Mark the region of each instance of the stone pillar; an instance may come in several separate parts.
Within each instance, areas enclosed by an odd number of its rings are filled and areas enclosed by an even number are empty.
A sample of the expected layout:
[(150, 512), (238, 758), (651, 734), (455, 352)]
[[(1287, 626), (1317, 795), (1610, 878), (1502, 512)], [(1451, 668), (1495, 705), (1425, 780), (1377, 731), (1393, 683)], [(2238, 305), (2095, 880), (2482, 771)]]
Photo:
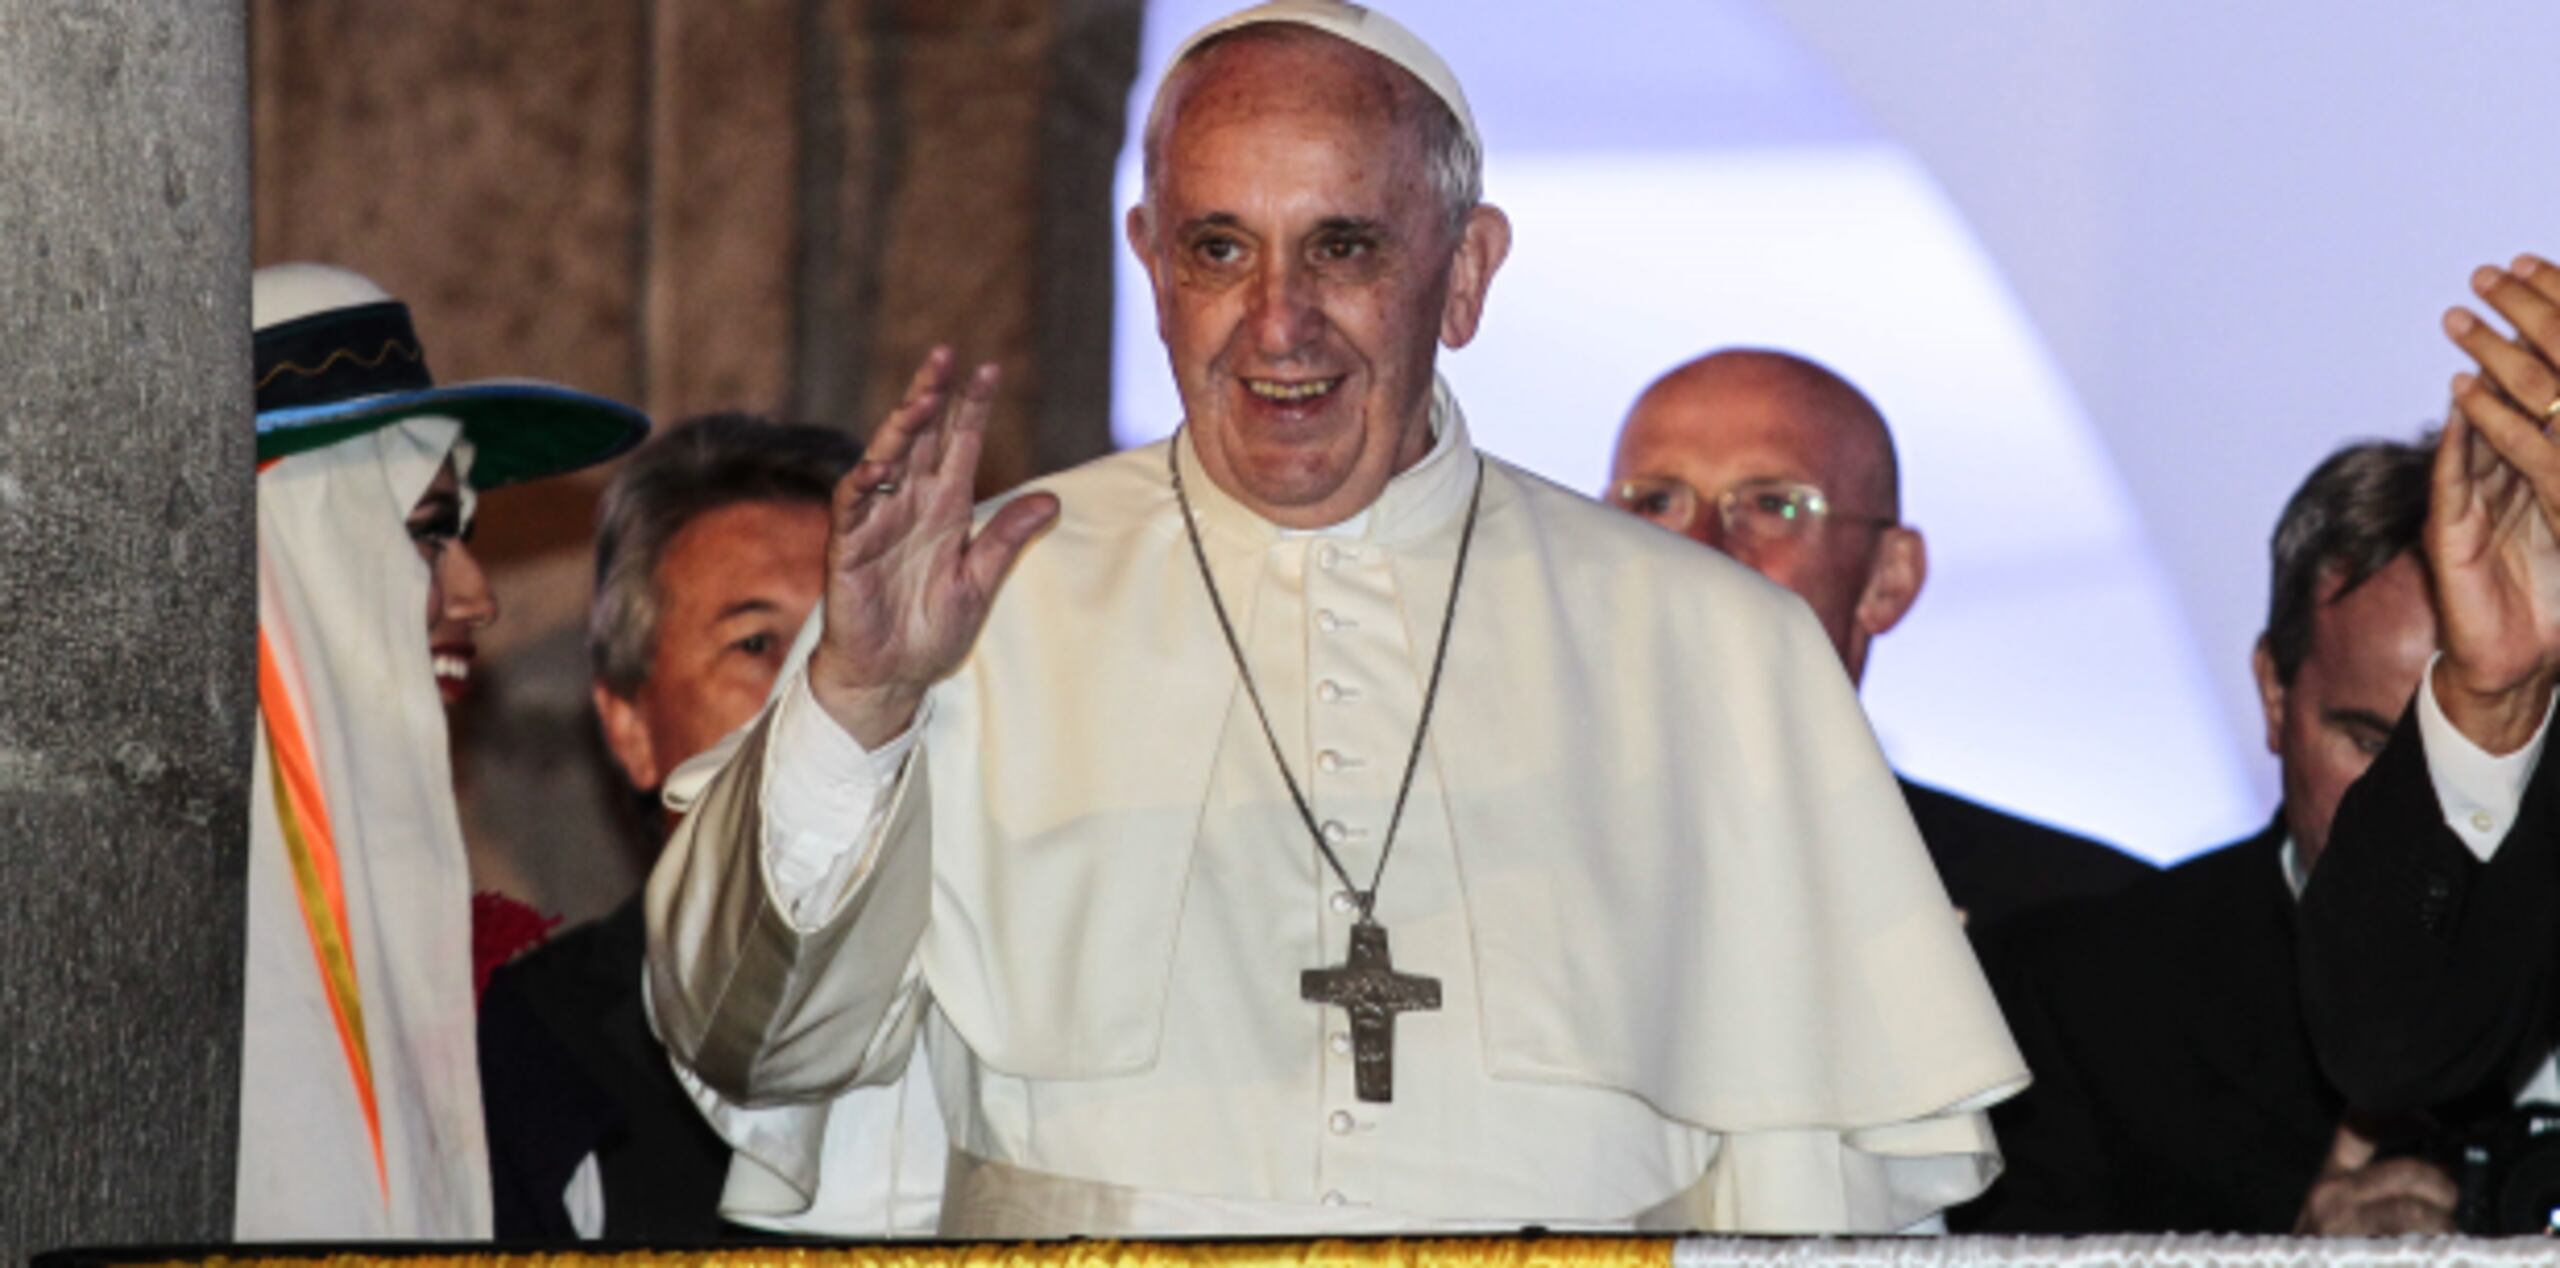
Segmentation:
[(963, 361), (998, 360), (1007, 373), (981, 462), (982, 495), (1108, 453), (1112, 262), (1120, 243), (1111, 187), (1137, 55), (1143, 7), (1135, 0), (812, 0), (813, 37), (804, 41), (803, 242), (794, 405), (806, 415), (870, 426), (894, 405), (914, 367), (934, 343), (953, 343)]
[(237, 5), (146, 0), (9, 0), (0, 11), (0, 461), (0, 1051), (0, 1262), (64, 1244), (203, 1241), (229, 1237), (233, 1196), (246, 802), (254, 708), (254, 531), (248, 311), (249, 152), (243, 16)]

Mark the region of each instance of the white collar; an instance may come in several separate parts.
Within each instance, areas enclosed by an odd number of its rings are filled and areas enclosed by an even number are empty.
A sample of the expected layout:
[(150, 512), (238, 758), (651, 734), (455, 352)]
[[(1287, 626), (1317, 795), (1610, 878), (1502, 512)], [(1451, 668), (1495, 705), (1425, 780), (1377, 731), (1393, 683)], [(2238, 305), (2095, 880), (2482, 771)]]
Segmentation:
[(1473, 490), (1476, 463), (1463, 412), (1446, 382), (1436, 376), (1429, 416), (1435, 443), (1422, 459), (1394, 477), (1376, 500), (1339, 523), (1318, 529), (1294, 530), (1275, 525), (1216, 486), (1201, 465), (1187, 425), (1175, 441), (1177, 460), (1205, 534), (1244, 539), (1262, 546), (1279, 539), (1316, 536), (1360, 539), (1392, 544), (1425, 536), (1452, 521), (1463, 511)]

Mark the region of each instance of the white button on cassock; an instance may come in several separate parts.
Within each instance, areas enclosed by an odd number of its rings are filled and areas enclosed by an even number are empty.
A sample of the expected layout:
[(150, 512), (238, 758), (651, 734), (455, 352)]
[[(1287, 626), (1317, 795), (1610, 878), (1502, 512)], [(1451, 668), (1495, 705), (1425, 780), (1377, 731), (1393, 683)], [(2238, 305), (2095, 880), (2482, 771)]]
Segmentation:
[(2475, 811), (2471, 817), (2472, 826), (2479, 831), (2488, 831), (2493, 827), (2494, 821), (2493, 816), (2485, 811)]
[(1345, 841), (1349, 834), (1347, 828), (1339, 820), (1326, 820), (1321, 827), (1323, 836), (1329, 843), (1340, 844)]
[(1349, 891), (1336, 891), (1329, 900), (1329, 904), (1334, 913), (1348, 915), (1357, 909), (1357, 899)]
[(1339, 1207), (1347, 1204), (1347, 1197), (1339, 1191), (1327, 1191), (1321, 1198), (1322, 1204), (1329, 1207)]
[(1328, 1039), (1328, 1046), (1333, 1054), (1339, 1056), (1349, 1055), (1352, 1050), (1352, 1041), (1347, 1032), (1336, 1031)]
[(1331, 633), (1340, 629), (1342, 622), (1331, 610), (1320, 610), (1315, 617), (1315, 622), (1319, 630), (1326, 633)]
[(1319, 683), (1317, 687), (1317, 695), (1320, 701), (1329, 703), (1337, 701), (1342, 697), (1342, 689), (1335, 681), (1328, 679)]
[(1322, 750), (1317, 756), (1316, 765), (1320, 771), (1329, 772), (1338, 771), (1342, 765), (1341, 755), (1332, 749)]
[(1337, 1110), (1331, 1114), (1328, 1120), (1329, 1130), (1336, 1135), (1348, 1135), (1356, 1124), (1350, 1112)]

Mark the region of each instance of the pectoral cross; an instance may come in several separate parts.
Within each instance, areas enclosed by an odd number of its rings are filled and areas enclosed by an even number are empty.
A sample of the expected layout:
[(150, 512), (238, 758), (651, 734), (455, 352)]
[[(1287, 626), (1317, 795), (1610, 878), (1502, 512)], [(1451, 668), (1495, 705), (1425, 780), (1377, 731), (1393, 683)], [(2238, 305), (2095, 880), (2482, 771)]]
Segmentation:
[(1402, 1011), (1434, 1011), (1441, 1007), (1440, 983), (1436, 978), (1393, 971), (1385, 928), (1364, 917), (1351, 928), (1346, 963), (1337, 967), (1302, 971), (1302, 998), (1311, 1002), (1341, 1006), (1349, 1015), (1357, 1099), (1368, 1102), (1391, 1102), (1395, 1016)]

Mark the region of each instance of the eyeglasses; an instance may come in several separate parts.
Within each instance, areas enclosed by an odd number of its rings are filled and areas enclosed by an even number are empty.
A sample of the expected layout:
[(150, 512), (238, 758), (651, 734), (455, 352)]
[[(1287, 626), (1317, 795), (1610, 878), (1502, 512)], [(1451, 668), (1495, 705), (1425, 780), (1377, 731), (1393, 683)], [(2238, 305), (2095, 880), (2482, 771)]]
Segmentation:
[[(1802, 537), (1823, 519), (1888, 528), (1898, 522), (1894, 517), (1861, 515), (1835, 510), (1819, 488), (1802, 482), (1768, 479), (1747, 481), (1725, 489), (1712, 500), (1726, 537), (1766, 541)], [(1609, 491), (1610, 504), (1684, 535), (1690, 535), (1699, 523), (1705, 500), (1689, 483), (1667, 476), (1641, 476), (1618, 482)]]

